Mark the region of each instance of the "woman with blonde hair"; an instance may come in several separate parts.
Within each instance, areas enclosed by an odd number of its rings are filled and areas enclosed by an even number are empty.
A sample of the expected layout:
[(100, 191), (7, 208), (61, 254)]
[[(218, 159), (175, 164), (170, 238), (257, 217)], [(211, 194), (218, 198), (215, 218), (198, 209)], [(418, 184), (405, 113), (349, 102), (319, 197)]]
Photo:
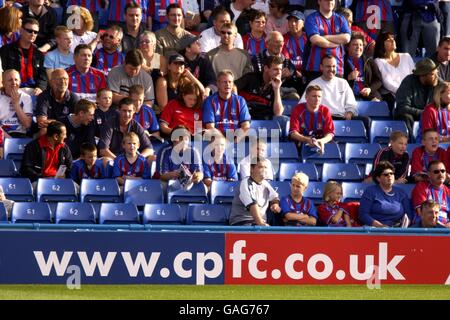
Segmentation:
[(166, 58), (162, 55), (155, 52), (156, 46), (156, 37), (154, 33), (150, 31), (145, 31), (140, 35), (139, 44), (139, 48), (143, 54), (145, 60), (142, 68), (152, 76), (154, 82), (155, 84), (159, 76), (164, 76), (167, 72), (167, 62)]
[(71, 49), (71, 52), (74, 52), (75, 48), (80, 44), (86, 44), (90, 46), (93, 52), (94, 52), (98, 42), (101, 34), (92, 31), (94, 27), (94, 21), (90, 12), (90, 11), (83, 7), (77, 6), (73, 9), (73, 13), (79, 13), (79, 17), (82, 19), (76, 19), (67, 25), (69, 29), (71, 29), (73, 33), (73, 37)]
[(14, 42), (19, 39), (19, 31), (21, 27), (22, 23), (22, 12), (15, 7), (6, 6), (0, 9), (0, 47)]
[(338, 182), (332, 181), (328, 181), (324, 188), (323, 198), (324, 202), (318, 208), (318, 213), (320, 222), (324, 225), (339, 227), (352, 227), (352, 223), (350, 215), (345, 206), (341, 201), (343, 192), (342, 186)]
[(450, 111), (449, 113), (450, 105), (450, 82), (445, 81), (434, 88), (433, 103), (426, 106), (421, 116), (419, 134), (416, 141), (420, 142), (423, 133), (429, 129), (436, 129), (439, 134), (439, 142), (450, 142)]

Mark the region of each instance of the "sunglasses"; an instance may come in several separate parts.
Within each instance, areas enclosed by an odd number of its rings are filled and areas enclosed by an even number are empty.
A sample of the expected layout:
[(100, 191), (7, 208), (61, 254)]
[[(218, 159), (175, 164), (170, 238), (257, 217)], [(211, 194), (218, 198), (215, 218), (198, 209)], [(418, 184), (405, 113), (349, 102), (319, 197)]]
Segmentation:
[(24, 30), (31, 34), (38, 34), (39, 31), (31, 29), (25, 28), (23, 28)]
[(224, 35), (232, 35), (233, 33), (234, 32), (226, 31), (221, 31), (221, 34)]
[(383, 174), (381, 175), (386, 177), (394, 175), (394, 173), (392, 172), (389, 172), (385, 173), (381, 173)]
[(431, 171), (435, 174), (444, 173), (446, 173), (446, 169), (439, 169)]

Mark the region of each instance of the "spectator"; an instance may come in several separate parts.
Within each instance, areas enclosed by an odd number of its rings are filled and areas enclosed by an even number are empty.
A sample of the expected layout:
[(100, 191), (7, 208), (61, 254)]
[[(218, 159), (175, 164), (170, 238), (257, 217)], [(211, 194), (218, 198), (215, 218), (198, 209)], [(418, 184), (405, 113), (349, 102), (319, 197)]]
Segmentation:
[(73, 166), (70, 172), (70, 178), (80, 186), (82, 179), (97, 179), (106, 178), (107, 176), (106, 170), (103, 164), (102, 159), (97, 159), (97, 149), (95, 145), (90, 143), (83, 143), (80, 148), (80, 158), (73, 162)]
[(450, 35), (450, 18), (449, 13), (450, 15), (450, 1), (448, 0), (439, 0), (439, 3), (442, 14), (442, 19), (441, 24), (442, 22), (441, 29), (441, 37), (445, 37)]
[(81, 99), (75, 104), (74, 113), (63, 117), (59, 119), (66, 127), (66, 138), (65, 143), (70, 149), (73, 159), (78, 159), (80, 155), (80, 148), (82, 144), (86, 142), (88, 143), (95, 144), (95, 127), (93, 122), (95, 110), (95, 104), (89, 100)]
[(437, 67), (432, 60), (426, 58), (416, 63), (413, 73), (404, 78), (396, 95), (396, 102), (395, 117), (396, 119), (405, 121), (411, 137), (412, 137), (414, 121), (419, 121), (423, 111), (427, 105), (433, 102), (433, 93), (440, 81), (437, 75)]
[(441, 228), (450, 227), (449, 224), (445, 225), (439, 222), (438, 218), (439, 218), (440, 207), (441, 207), (439, 203), (431, 199), (427, 199), (421, 204), (420, 209), (420, 219), (417, 219), (415, 224), (412, 225), (412, 227), (423, 228)]
[[(81, 6), (85, 8), (90, 12), (93, 17), (94, 22), (94, 26), (93, 30), (98, 31), (99, 27), (100, 20), (99, 16), (100, 11), (108, 9), (110, 1), (98, 0), (89, 1), (83, 0), (64, 0), (60, 3), (67, 9), (63, 13), (63, 20), (69, 20), (73, 18), (72, 14), (77, 14), (76, 8)], [(114, 1), (110, 3), (112, 8), (119, 0)], [(55, 5), (54, 3), (51, 4)]]
[(1, 8), (0, 9), (0, 47), (15, 42), (19, 39), (20, 33), (19, 33), (22, 23), (21, 18), (22, 20), (22, 13), (19, 9), (12, 6), (6, 6)]
[(228, 157), (226, 153), (227, 144), (227, 140), (216, 128), (212, 134), (211, 140), (207, 148), (208, 152), (205, 151), (203, 158), (203, 167), (204, 177), (203, 182), (209, 189), (213, 181), (237, 181), (238, 177), (236, 167), (233, 160)]
[(112, 104), (112, 91), (108, 88), (103, 88), (98, 91), (96, 97), (97, 108), (96, 108), (94, 116), (94, 122), (96, 129), (96, 137), (100, 137), (100, 133), (105, 130), (108, 122), (113, 121), (114, 118), (118, 116), (118, 112), (113, 108), (111, 108)]
[[(418, 216), (420, 213), (420, 207), (423, 202), (428, 199), (431, 199), (440, 204), (438, 219), (439, 223), (450, 226), (449, 222), (450, 202), (450, 190), (444, 183), (447, 176), (447, 172), (444, 163), (438, 160), (433, 160), (428, 165), (428, 181), (422, 181), (417, 183), (412, 191), (412, 202)], [(418, 218), (417, 215), (415, 218), (416, 222)]]
[(37, 35), (35, 43), (41, 52), (45, 53), (49, 51), (55, 44), (54, 35), (54, 31), (57, 25), (56, 12), (53, 8), (46, 4), (44, 0), (29, 0), (21, 9), (23, 15), (23, 19), (26, 20), (30, 18), (37, 20), (39, 25), (39, 31)]
[(139, 138), (140, 144), (139, 153), (150, 161), (154, 160), (153, 151), (152, 146), (142, 127), (137, 122), (133, 120), (134, 112), (134, 106), (133, 101), (129, 98), (123, 98), (119, 104), (119, 116), (110, 119), (104, 130), (100, 131), (100, 140), (98, 146), (101, 156), (110, 158), (111, 159), (115, 159), (117, 155), (123, 153), (122, 144), (124, 134), (128, 132), (133, 132), (137, 134)]
[[(226, 23), (231, 23), (230, 15), (226, 9), (222, 6), (217, 6), (212, 13), (213, 23), (213, 27), (207, 29), (203, 31), (200, 35), (201, 36), (199, 40), (202, 53), (203, 52), (208, 52), (220, 46), (221, 40), (221, 33), (220, 33), (222, 26)], [(233, 44), (235, 48), (243, 49), (243, 43), (241, 35), (237, 33)]]
[(122, 48), (122, 52), (126, 54), (129, 50), (133, 49), (138, 48), (140, 35), (145, 31), (145, 27), (141, 24), (142, 20), (142, 9), (138, 3), (132, 1), (126, 4), (124, 9), (125, 13), (125, 24), (123, 28)]
[[(140, 7), (142, 14), (140, 18), (140, 23), (145, 27), (146, 25), (149, 30), (153, 29), (152, 28), (152, 20), (150, 14), (151, 6), (155, 6), (154, 1), (142, 0), (115, 0), (109, 5), (108, 24), (116, 24), (123, 25), (126, 18), (126, 12), (129, 4), (133, 4), (132, 8)], [(163, 5), (167, 2), (163, 1), (155, 1), (161, 5)]]
[(11, 69), (4, 71), (2, 75), (3, 89), (0, 95), (0, 121), (1, 129), (4, 133), (4, 137), (25, 137), (27, 130), (31, 127), (32, 121), (32, 106), (31, 97), (20, 89), (20, 75), (16, 70)]
[(435, 129), (431, 128), (425, 131), (422, 138), (422, 145), (414, 149), (412, 153), (411, 168), (411, 175), (414, 179), (414, 182), (424, 181), (428, 180), (428, 173), (427, 175), (428, 164), (435, 160), (439, 160), (443, 162), (446, 166), (446, 168), (449, 167), (446, 151), (439, 146), (439, 134)]
[(374, 56), (373, 55), (375, 44), (375, 40), (364, 31), (364, 30), (357, 26), (353, 24), (353, 13), (349, 8), (341, 7), (338, 13), (344, 16), (349, 26), (352, 33), (353, 34), (357, 34), (361, 35), (364, 43), (365, 44), (364, 49), (366, 55), (370, 57)]
[(272, 56), (265, 59), (264, 71), (262, 74), (257, 72), (248, 73), (234, 83), (239, 91), (239, 94), (245, 98), (249, 106), (249, 111), (251, 115), (252, 119), (271, 119), (275, 116), (281, 116), (284, 110), (281, 98), (281, 88), (282, 82), (281, 78), (283, 62), (278, 56)]
[(362, 35), (357, 34), (353, 34), (348, 47), (348, 55), (346, 56), (344, 68), (344, 78), (348, 80), (349, 84), (353, 91), (357, 99), (362, 100), (380, 101), (382, 98), (379, 91), (382, 86), (381, 74), (377, 66), (372, 58), (363, 55), (364, 47), (364, 39)]
[(199, 87), (195, 83), (189, 82), (183, 82), (179, 88), (178, 96), (167, 104), (162, 113), (160, 119), (160, 129), (163, 134), (169, 136), (174, 128), (180, 126), (186, 127), (192, 135), (193, 135), (202, 131), (202, 125), (201, 121), (202, 117), (202, 113), (203, 95)]
[(100, 38), (102, 45), (102, 47), (94, 51), (93, 64), (94, 67), (104, 72), (106, 76), (107, 76), (113, 67), (119, 65), (123, 63), (125, 59), (124, 55), (121, 50), (120, 45), (123, 37), (123, 33), (122, 28), (116, 25), (112, 25), (102, 34)]
[(132, 49), (127, 52), (125, 59), (124, 64), (116, 66), (111, 70), (107, 80), (108, 82), (108, 87), (113, 91), (113, 103), (116, 104), (124, 98), (129, 96), (129, 89), (132, 85), (141, 84), (145, 89), (145, 93), (144, 102), (149, 105), (152, 105), (155, 97), (153, 81), (150, 75), (141, 68), (144, 61), (143, 56), (139, 49)]
[(43, 55), (34, 44), (39, 28), (39, 23), (34, 19), (27, 19), (23, 21), (22, 27), (20, 30), (20, 37), (18, 41), (4, 46), (0, 48), (0, 55), (3, 70), (14, 69), (20, 72), (21, 83), (20, 86), (26, 90), (28, 94), (36, 96), (40, 94), (47, 86), (47, 79), (44, 67), (44, 57)]
[(172, 130), (171, 137), (173, 145), (162, 149), (157, 164), (156, 173), (156, 177), (165, 182), (178, 179), (180, 176), (181, 166), (190, 171), (192, 175), (192, 183), (201, 183), (203, 179), (202, 164), (201, 157), (197, 150), (192, 146), (190, 145), (191, 137), (188, 129), (183, 126), (177, 126)]
[(168, 24), (169, 17), (168, 19), (167, 9), (170, 4), (176, 4), (181, 7), (184, 1), (178, 0), (169, 1), (161, 0), (154, 1), (149, 1), (149, 12), (148, 19), (151, 21), (147, 25), (148, 30), (156, 31), (165, 28)]
[(342, 186), (338, 183), (334, 181), (328, 181), (324, 187), (323, 196), (324, 203), (320, 204), (317, 209), (320, 222), (324, 225), (336, 227), (352, 227), (352, 221), (349, 213), (347, 209), (345, 204), (341, 202), (342, 198), (343, 192)]
[[(267, 158), (267, 142), (261, 139), (256, 140), (258, 141), (250, 143), (250, 150), (249, 155), (245, 157), (240, 161), (238, 165), (238, 169), (239, 175), (241, 180), (245, 178), (250, 176), (251, 168), (251, 161), (253, 158), (260, 157), (265, 159), (265, 164), (266, 170), (264, 176), (266, 180), (274, 180), (274, 169), (270, 159)], [(244, 150), (245, 146), (244, 144), (238, 144), (237, 154), (238, 158), (244, 154), (246, 150)]]
[(55, 69), (66, 69), (74, 64), (73, 53), (70, 51), (73, 38), (73, 33), (65, 26), (59, 26), (55, 28), (56, 48), (45, 55), (44, 62), (44, 68), (46, 69), (47, 77), (50, 78), (50, 76)]
[(221, 42), (220, 46), (212, 50), (207, 53), (210, 61), (211, 61), (216, 76), (222, 70), (227, 68), (232, 71), (235, 79), (239, 79), (245, 74), (253, 71), (250, 56), (243, 50), (234, 47), (234, 41), (237, 31), (236, 26), (232, 24), (223, 24), (221, 28)]
[(269, 11), (270, 13), (267, 18), (267, 23), (265, 27), (265, 31), (267, 34), (273, 31), (277, 31), (283, 34), (288, 33), (288, 22), (287, 20), (288, 16), (288, 12), (289, 0), (271, 0), (269, 3)]
[(80, 44), (75, 48), (74, 57), (74, 65), (67, 69), (67, 71), (69, 78), (69, 87), (70, 91), (76, 94), (79, 99), (83, 98), (94, 102), (96, 99), (96, 93), (101, 89), (106, 87), (106, 78), (103, 72), (91, 66), (92, 60), (92, 51), (90, 46), (85, 44)]
[(317, 222), (318, 216), (316, 209), (311, 200), (304, 197), (303, 195), (308, 187), (309, 182), (309, 178), (304, 172), (298, 172), (292, 177), (291, 184), (291, 191), (290, 195), (282, 197), (280, 205), (281, 205), (281, 215), (286, 225), (291, 226), (315, 226)]
[(264, 12), (260, 11), (256, 11), (250, 18), (250, 27), (251, 31), (243, 36), (244, 50), (252, 57), (257, 55), (266, 48), (265, 44), (265, 40), (266, 34), (265, 35), (266, 16)]
[(144, 104), (144, 88), (141, 84), (130, 86), (129, 95), (133, 101), (135, 109), (134, 120), (137, 122), (146, 130), (145, 132), (150, 138), (150, 135), (159, 136), (159, 126), (158, 121), (154, 112), (152, 108), (148, 105)]
[(251, 31), (249, 25), (250, 18), (254, 11), (251, 7), (255, 1), (253, 0), (233, 0), (226, 3), (225, 6), (230, 15), (231, 21), (237, 27), (239, 34), (244, 35)]
[(144, 58), (144, 62), (142, 68), (152, 76), (153, 83), (156, 83), (157, 79), (161, 76), (167, 74), (167, 60), (164, 56), (160, 54), (155, 52), (156, 46), (156, 37), (154, 33), (149, 31), (144, 31), (140, 37), (139, 48), (142, 53)]
[(386, 227), (407, 227), (407, 221), (411, 219), (413, 214), (408, 196), (403, 190), (394, 185), (394, 175), (395, 170), (393, 165), (386, 161), (382, 161), (377, 164), (373, 173), (373, 178), (376, 185), (370, 186), (365, 189), (360, 201), (359, 216), (359, 220), (365, 225), (381, 228)]
[(394, 32), (394, 17), (390, 2), (389, 0), (366, 0), (364, 1), (353, 1), (355, 16), (355, 20), (356, 24), (369, 34), (368, 35), (374, 39), (377, 39), (378, 35), (382, 32)]
[(344, 73), (344, 45), (349, 42), (351, 32), (347, 22), (344, 17), (333, 12), (335, 5), (335, 0), (318, 0), (319, 6), (319, 10), (313, 13), (306, 18), (305, 26), (305, 30), (311, 44), (311, 48), (305, 69), (309, 74), (308, 80), (313, 80), (319, 76), (321, 59), (326, 55), (334, 55), (337, 61), (337, 74), (342, 77)]
[(124, 153), (116, 157), (114, 161), (112, 178), (116, 178), (119, 185), (122, 186), (124, 185), (126, 180), (145, 179), (150, 179), (151, 177), (149, 164), (143, 156), (138, 153), (138, 150), (140, 146), (139, 141), (139, 137), (133, 132), (128, 132), (124, 134), (122, 145)]
[(199, 40), (201, 36), (186, 35), (181, 41), (180, 46), (181, 50), (180, 52), (185, 59), (185, 68), (191, 72), (196, 79), (198, 79), (205, 89), (204, 93), (205, 97), (209, 96), (213, 92), (217, 92), (216, 79), (212, 64), (208, 58), (205, 54), (201, 52)]
[(433, 102), (427, 105), (421, 115), (420, 122), (419, 134), (416, 141), (420, 141), (423, 133), (429, 129), (436, 129), (439, 135), (438, 142), (450, 142), (450, 116), (449, 112), (450, 104), (450, 82), (443, 82), (434, 89)]
[(320, 153), (324, 152), (325, 147), (324, 145), (332, 140), (334, 136), (334, 124), (332, 120), (331, 113), (327, 107), (321, 104), (322, 98), (322, 90), (320, 86), (311, 84), (305, 91), (306, 103), (298, 104), (291, 113), (289, 133), (291, 139), (299, 144), (304, 143), (311, 147), (317, 147)]
[(376, 41), (374, 52), (374, 58), (382, 77), (383, 86), (385, 90), (382, 94), (383, 99), (387, 102), (392, 113), (394, 106), (396, 93), (401, 83), (405, 77), (411, 73), (414, 67), (414, 63), (409, 53), (397, 53), (395, 48), (397, 48), (394, 34), (389, 32), (384, 32), (379, 35)]
[(37, 97), (35, 116), (37, 117), (37, 123), (40, 130), (41, 128), (41, 135), (44, 134), (47, 127), (50, 122), (64, 116), (68, 115), (74, 111), (74, 106), (78, 99), (76, 95), (68, 90), (69, 78), (67, 72), (63, 69), (55, 69), (50, 75), (49, 88)]
[(203, 104), (203, 109), (202, 118), (203, 124), (206, 129), (217, 128), (226, 136), (227, 130), (234, 130), (233, 132), (239, 140), (239, 139), (243, 138), (250, 127), (250, 114), (245, 99), (232, 92), (234, 79), (232, 71), (225, 69), (218, 73), (217, 80), (218, 92), (208, 97)]
[(386, 161), (393, 165), (395, 169), (395, 183), (407, 183), (407, 174), (409, 163), (409, 154), (406, 152), (408, 140), (408, 136), (404, 133), (399, 131), (394, 131), (390, 136), (389, 142), (389, 146), (381, 149), (378, 151), (373, 161), (373, 170), (370, 176), (366, 178), (364, 182), (373, 182), (374, 173), (376, 168), (381, 161)]
[(206, 28), (207, 24), (205, 23), (201, 24), (201, 20), (200, 3), (199, 1), (191, 0), (184, 0), (182, 4), (184, 15), (184, 21), (185, 29), (190, 31), (197, 32), (202, 31)]
[[(25, 146), (23, 157), (21, 164), (20, 173), (21, 177), (28, 178), (32, 182), (45, 177), (65, 178), (69, 176), (72, 165), (72, 156), (68, 147), (64, 142), (66, 135), (66, 128), (60, 121), (53, 121), (48, 125), (46, 134), (32, 141)], [(61, 165), (67, 166), (64, 176), (56, 176), (57, 171)]]
[(450, 63), (449, 65), (450, 57), (450, 35), (442, 38), (439, 42), (439, 44), (436, 52), (430, 57), (438, 67), (438, 75), (441, 80), (446, 81), (450, 81)]
[(172, 4), (167, 7), (166, 12), (168, 19), (168, 26), (155, 32), (156, 37), (157, 41), (157, 52), (163, 55), (168, 59), (172, 55), (180, 50), (180, 41), (182, 38), (190, 33), (182, 28), (183, 16), (183, 12), (181, 8), (178, 4)]
[(12, 208), (15, 202), (15, 201), (6, 198), (2, 185), (1, 187), (0, 185), (0, 201), (4, 206), (6, 210), (7, 218), (8, 220), (10, 216), (11, 216)]
[(89, 10), (81, 6), (77, 6), (79, 7), (74, 7), (73, 11), (79, 18), (76, 23), (69, 25), (69, 29), (71, 29), (73, 33), (73, 38), (71, 50), (73, 52), (75, 52), (77, 46), (81, 44), (88, 45), (93, 53), (100, 39), (101, 34), (92, 31), (94, 27), (94, 21), (91, 14)]
[[(340, 120), (362, 120), (367, 131), (369, 128), (370, 119), (365, 116), (358, 116), (357, 103), (353, 92), (346, 80), (336, 76), (336, 59), (330, 55), (325, 55), (322, 59), (320, 67), (322, 72), (322, 76), (310, 82), (308, 86), (317, 85), (322, 89), (323, 95), (323, 103), (331, 112), (333, 119)], [(305, 102), (305, 95), (304, 93), (300, 102)]]
[(234, 195), (230, 216), (230, 225), (253, 226), (251, 225), (269, 226), (269, 222), (267, 213), (269, 209), (276, 213), (280, 213), (281, 209), (279, 205), (279, 195), (265, 179), (265, 175), (267, 168), (266, 163), (266, 159), (262, 157), (253, 157), (251, 163), (250, 176), (242, 179)]

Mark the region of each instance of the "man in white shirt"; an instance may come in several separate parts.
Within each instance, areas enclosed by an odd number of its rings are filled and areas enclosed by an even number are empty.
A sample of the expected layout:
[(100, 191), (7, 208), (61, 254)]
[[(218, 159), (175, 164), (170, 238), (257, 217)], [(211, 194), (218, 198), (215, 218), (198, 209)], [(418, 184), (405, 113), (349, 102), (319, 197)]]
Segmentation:
[[(213, 20), (213, 27), (207, 29), (202, 32), (199, 40), (202, 52), (207, 52), (218, 47), (221, 41), (221, 37), (220, 30), (223, 24), (232, 22), (230, 15), (224, 7), (218, 7), (212, 12)], [(243, 43), (241, 35), (238, 33), (234, 41), (234, 47), (236, 48), (243, 49)]]
[[(320, 69), (322, 73), (322, 76), (311, 81), (307, 86), (318, 85), (323, 91), (322, 104), (328, 108), (332, 114), (332, 118), (336, 120), (359, 120), (363, 121), (367, 131), (370, 123), (370, 118), (363, 116), (358, 116), (357, 103), (353, 91), (346, 80), (338, 77), (336, 77), (336, 59), (331, 55), (325, 55), (321, 60)], [(300, 103), (306, 102), (305, 93), (304, 93), (300, 101)]]

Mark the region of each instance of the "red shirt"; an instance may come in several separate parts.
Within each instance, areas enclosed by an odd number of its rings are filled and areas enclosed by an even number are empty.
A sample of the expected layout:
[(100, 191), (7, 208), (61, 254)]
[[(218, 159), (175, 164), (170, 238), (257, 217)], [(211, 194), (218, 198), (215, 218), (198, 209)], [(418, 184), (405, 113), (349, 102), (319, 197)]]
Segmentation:
[(295, 131), (305, 136), (317, 138), (321, 138), (325, 136), (330, 133), (334, 135), (334, 125), (331, 114), (329, 110), (326, 106), (320, 105), (317, 112), (311, 112), (307, 110), (306, 103), (301, 103), (294, 107), (291, 114), (290, 121), (290, 126), (289, 133)]
[(421, 117), (421, 133), (425, 132), (428, 129), (436, 129), (441, 137), (445, 137), (450, 136), (450, 113), (448, 109), (444, 108), (437, 109), (434, 104), (430, 104), (425, 107)]
[(54, 177), (58, 169), (59, 159), (59, 154), (58, 156), (59, 150), (65, 145), (63, 143), (56, 145), (54, 149), (52, 147), (49, 143), (46, 135), (44, 135), (39, 138), (39, 144), (41, 148), (45, 150), (46, 156), (44, 163), (43, 173), (43, 177)]
[(434, 160), (438, 160), (443, 162), (448, 170), (449, 169), (447, 157), (447, 154), (445, 150), (439, 147), (434, 155), (429, 155), (425, 153), (425, 149), (424, 145), (419, 147), (415, 148), (412, 154), (411, 167), (411, 175), (413, 176), (420, 173), (427, 173), (427, 168), (429, 163)]
[(202, 118), (202, 109), (200, 108), (198, 109), (190, 108), (180, 104), (177, 99), (173, 99), (166, 105), (160, 117), (160, 122), (166, 123), (171, 129), (179, 125), (183, 125), (187, 127), (191, 133), (191, 134), (195, 134), (195, 129), (194, 124), (195, 120), (200, 122), (200, 128), (201, 130)]

